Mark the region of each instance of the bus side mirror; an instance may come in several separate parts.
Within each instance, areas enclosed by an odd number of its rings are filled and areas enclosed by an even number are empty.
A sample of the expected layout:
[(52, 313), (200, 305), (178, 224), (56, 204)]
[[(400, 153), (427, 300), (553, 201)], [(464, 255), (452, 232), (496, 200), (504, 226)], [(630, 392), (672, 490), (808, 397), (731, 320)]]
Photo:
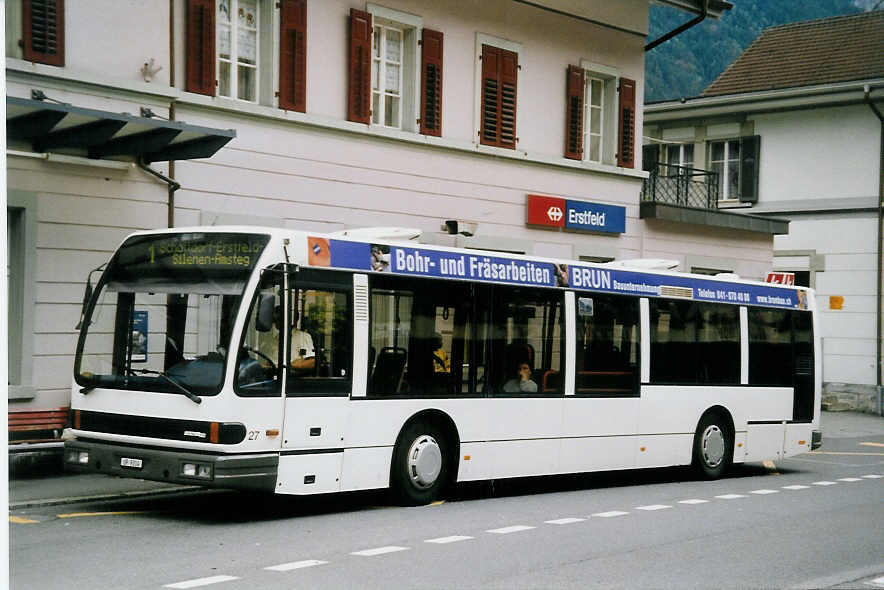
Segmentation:
[(271, 294), (263, 294), (259, 296), (257, 307), (256, 330), (259, 332), (270, 332), (273, 326), (274, 320), (275, 295)]

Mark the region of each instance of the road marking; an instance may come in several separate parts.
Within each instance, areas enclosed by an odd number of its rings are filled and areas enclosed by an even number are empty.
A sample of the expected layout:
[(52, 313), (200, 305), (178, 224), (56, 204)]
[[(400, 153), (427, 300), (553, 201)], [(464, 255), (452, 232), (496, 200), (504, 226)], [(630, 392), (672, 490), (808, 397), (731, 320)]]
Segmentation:
[(824, 486), (837, 485), (837, 482), (829, 481), (820, 481), (816, 482), (812, 482), (814, 483), (811, 485)]
[(884, 447), (884, 443), (872, 442), (862, 442), (858, 445), (863, 446), (880, 447)]
[(856, 453), (844, 451), (812, 451), (806, 454), (811, 455), (850, 455), (856, 457), (884, 457), (884, 453)]
[(590, 515), (593, 517), (597, 517), (606, 518), (617, 517), (629, 514), (628, 512), (622, 511), (610, 511), (606, 512), (597, 513)]
[(39, 523), (39, 521), (23, 517), (15, 516), (9, 516), (9, 522), (17, 524), (30, 524)]
[(793, 490), (797, 490), (808, 489), (809, 487), (810, 486), (802, 485), (790, 485), (786, 486), (781, 486), (784, 488), (782, 489)]
[(648, 511), (654, 511), (671, 508), (671, 505), (666, 505), (657, 504), (653, 505), (649, 505), (636, 507), (635, 509), (639, 510)]
[(871, 479), (879, 479), (884, 478), (884, 476), (877, 474), (867, 474), (869, 475), (865, 475), (861, 476), (862, 478)]
[(375, 548), (349, 553), (352, 555), (370, 557), (390, 553), (408, 550), (410, 548), (398, 546), (386, 546), (384, 547)]
[(723, 494), (725, 495), (721, 495), (715, 496), (716, 498), (721, 499), (729, 500), (748, 497), (747, 496), (739, 494)]
[(474, 537), (470, 536), (462, 536), (456, 535), (426, 540), (425, 539), (424, 543), (445, 544), (457, 542), (474, 539)]
[(679, 504), (694, 505), (699, 504), (706, 503), (710, 502), (708, 500), (700, 499), (688, 499), (686, 500), (678, 501)]
[(766, 489), (758, 489), (760, 490), (755, 490), (750, 492), (750, 493), (759, 495), (763, 495), (779, 493), (779, 491), (778, 490)]
[(582, 522), (586, 520), (585, 518), (575, 518), (564, 518), (546, 521), (544, 522), (547, 524), (563, 525), (575, 523)]
[(524, 531), (537, 528), (533, 526), (519, 525), (515, 525), (513, 526), (506, 527), (495, 529), (487, 530), (486, 533), (499, 534), (507, 534)]
[(165, 585), (166, 588), (182, 589), (186, 589), (199, 587), (223, 582), (241, 579), (233, 576), (221, 575), (213, 576)]
[(847, 477), (843, 478), (839, 478), (838, 481), (851, 482), (855, 482), (862, 481), (861, 478), (851, 477)]
[(880, 577), (875, 579), (864, 582), (865, 584), (873, 586), (880, 587), (884, 588), (884, 577)]
[(107, 512), (92, 512), (70, 513), (61, 514), (55, 515), (59, 518), (75, 518), (84, 517), (101, 516), (120, 515), (143, 514), (147, 511), (109, 511)]
[(267, 570), (283, 572), (326, 564), (329, 563), (325, 561), (315, 560), (305, 560), (301, 561), (293, 562), (266, 567), (263, 569)]

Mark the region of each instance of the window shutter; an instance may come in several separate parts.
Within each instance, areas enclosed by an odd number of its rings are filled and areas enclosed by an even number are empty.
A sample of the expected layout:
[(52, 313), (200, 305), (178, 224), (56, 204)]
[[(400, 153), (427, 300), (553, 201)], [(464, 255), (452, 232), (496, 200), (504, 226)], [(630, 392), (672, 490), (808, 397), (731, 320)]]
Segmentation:
[(371, 68), (372, 18), (369, 13), (351, 8), (350, 17), (349, 87), (348, 94), (348, 120), (366, 124), (370, 123), (371, 111), (370, 102)]
[(187, 45), (186, 68), (186, 91), (212, 96), (216, 94), (215, 74), (215, 0), (188, 0), (186, 18), (186, 41)]
[(420, 128), (421, 133), (426, 135), (441, 136), (442, 112), (443, 34), (440, 32), (427, 29), (423, 29), (421, 67), (422, 74)]
[(281, 0), (280, 7), (280, 66), (279, 89), (279, 108), (301, 112), (306, 112), (306, 33), (307, 27), (306, 0)]
[(23, 0), (23, 56), (25, 60), (57, 66), (64, 66), (65, 33), (64, 10), (64, 0)]
[(510, 148), (515, 148), (516, 140), (516, 100), (518, 57), (516, 53), (483, 44), (482, 55), (482, 105), (480, 139), (481, 144)]
[(758, 201), (759, 164), (760, 142), (760, 136), (755, 136), (742, 137), (740, 151), (741, 156), (740, 167), (740, 201), (745, 202), (754, 203)]
[(585, 70), (577, 66), (569, 65), (567, 70), (566, 93), (566, 127), (564, 156), (569, 159), (582, 160), (583, 156), (583, 135), (584, 129), (583, 124), (585, 92)]
[(635, 81), (621, 77), (619, 92), (619, 128), (618, 151), (618, 166), (628, 168), (634, 168), (635, 120)]
[(660, 144), (648, 144), (642, 146), (642, 167), (644, 171), (652, 172), (656, 170), (660, 155)]

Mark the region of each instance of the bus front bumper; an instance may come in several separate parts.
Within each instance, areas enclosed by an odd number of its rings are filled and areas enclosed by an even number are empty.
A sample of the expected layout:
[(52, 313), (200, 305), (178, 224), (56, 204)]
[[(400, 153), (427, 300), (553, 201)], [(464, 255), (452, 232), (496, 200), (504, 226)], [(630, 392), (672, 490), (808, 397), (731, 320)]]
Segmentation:
[(168, 450), (150, 449), (76, 439), (66, 441), (64, 447), (64, 464), (67, 471), (83, 473), (100, 473), (125, 477), (189, 485), (273, 492), (276, 485), (279, 460), (279, 453), (266, 453), (234, 455), (196, 453), (186, 450)]

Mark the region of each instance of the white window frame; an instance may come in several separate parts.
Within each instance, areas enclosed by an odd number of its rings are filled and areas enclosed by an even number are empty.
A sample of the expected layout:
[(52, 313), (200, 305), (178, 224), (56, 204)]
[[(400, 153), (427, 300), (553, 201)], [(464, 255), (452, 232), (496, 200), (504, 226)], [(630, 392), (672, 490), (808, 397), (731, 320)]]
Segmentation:
[[(677, 165), (677, 166), (694, 168), (696, 150), (693, 143), (683, 143), (679, 144), (665, 144), (666, 154), (665, 163), (668, 165)], [(686, 166), (685, 149), (687, 147), (692, 147), (692, 155), (690, 161), (690, 166)], [(675, 150), (678, 149), (678, 154), (677, 163), (670, 163), (669, 158), (670, 154), (670, 150)]]
[[(265, 2), (261, 0), (255, 0), (256, 10), (256, 22), (254, 27), (255, 39), (255, 65), (243, 64), (241, 66), (254, 69), (254, 90), (255, 96), (251, 99), (239, 98), (239, 86), (238, 71), (242, 64), (238, 62), (239, 54), (239, 42), (237, 13), (240, 0), (229, 0), (231, 14), (230, 25), (230, 54), (229, 59), (222, 59), (220, 49), (221, 30), (228, 25), (222, 22), (220, 17), (216, 17), (216, 54), (215, 58), (216, 76), (218, 83), (217, 95), (232, 100), (256, 104), (260, 103), (262, 94), (261, 89), (264, 83), (262, 77), (265, 67), (262, 63), (262, 39), (267, 35), (266, 31), (262, 32), (262, 14)], [(221, 95), (221, 63), (229, 63), (229, 95)], [(222, 0), (216, 0), (216, 16), (219, 12), (219, 7)], [(274, 68), (271, 62), (269, 70)], [(273, 42), (274, 47), (279, 45)]]
[[(401, 28), (374, 21), (372, 36), (372, 83), (371, 87), (372, 103), (372, 124), (387, 127), (401, 129), (402, 125), (403, 86), (405, 31)], [(399, 35), (400, 43), (400, 52), (398, 61), (390, 59), (387, 52), (389, 45), (387, 40), (391, 32)], [(399, 67), (399, 73), (397, 82), (398, 90), (395, 94), (385, 85), (388, 79), (387, 67), (391, 64)], [(398, 100), (399, 104), (389, 126), (386, 119), (386, 104), (388, 100)], [(377, 96), (377, 107), (375, 107), (375, 100)]]
[[(737, 191), (739, 191), (741, 170), (741, 153), (732, 164), (730, 154), (730, 143), (734, 141), (740, 144), (740, 138), (728, 138), (708, 141), (707, 156), (707, 171), (714, 172), (713, 167), (715, 163), (722, 163), (722, 168), (720, 173), (719, 184), (720, 192), (719, 197), (719, 201), (739, 201), (740, 194), (730, 195), (730, 189), (728, 180), (730, 165), (735, 165), (737, 172)], [(713, 146), (720, 143), (724, 144), (723, 160), (713, 160)]]
[[(518, 64), (523, 64), (522, 55), (523, 49), (521, 43), (478, 32), (476, 34), (474, 87), (475, 91), (474, 98), (474, 120), (473, 143), (481, 149), (500, 150), (507, 152), (513, 152), (509, 148), (481, 145), (482, 97), (482, 45), (489, 45), (517, 54)], [(521, 76), (517, 76), (516, 90), (516, 130), (518, 134), (521, 106), (523, 101), (519, 98), (521, 85)], [(518, 141), (515, 149), (519, 150)]]
[[(375, 38), (374, 32), (378, 28), (385, 30), (398, 30), (401, 34), (400, 70), (399, 117), (397, 124), (389, 126), (384, 124), (384, 91), (380, 92), (378, 106), (380, 112), (376, 114), (372, 108), (371, 126), (378, 128), (395, 129), (411, 132), (419, 132), (417, 121), (420, 115), (420, 76), (421, 48), (419, 42), (422, 35), (423, 23), (422, 17), (371, 3), (367, 3), (365, 11), (372, 15), (372, 78), (371, 97), (373, 106), (375, 93), (374, 86)], [(384, 80), (383, 68), (385, 55), (382, 50), (378, 72), (379, 82)]]
[[(619, 118), (618, 114), (620, 73), (617, 68), (581, 59), (580, 66), (584, 71), (585, 84), (584, 93), (583, 144), (583, 160), (587, 162), (608, 165), (617, 165), (616, 159)], [(601, 116), (599, 133), (592, 133), (591, 128), (591, 92), (593, 80), (601, 83)], [(598, 158), (592, 158), (591, 149), (591, 136), (598, 136), (600, 147)]]

